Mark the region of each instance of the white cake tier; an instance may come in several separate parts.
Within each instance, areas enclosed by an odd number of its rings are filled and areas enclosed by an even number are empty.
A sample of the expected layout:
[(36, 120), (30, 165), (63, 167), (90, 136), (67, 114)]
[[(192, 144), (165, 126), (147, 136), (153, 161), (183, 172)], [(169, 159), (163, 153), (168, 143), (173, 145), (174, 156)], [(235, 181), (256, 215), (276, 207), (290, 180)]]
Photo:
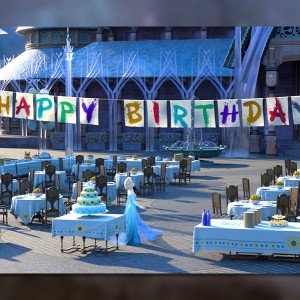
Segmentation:
[(97, 214), (106, 213), (106, 206), (103, 202), (102, 204), (90, 206), (79, 205), (77, 204), (72, 205), (72, 212), (78, 214)]

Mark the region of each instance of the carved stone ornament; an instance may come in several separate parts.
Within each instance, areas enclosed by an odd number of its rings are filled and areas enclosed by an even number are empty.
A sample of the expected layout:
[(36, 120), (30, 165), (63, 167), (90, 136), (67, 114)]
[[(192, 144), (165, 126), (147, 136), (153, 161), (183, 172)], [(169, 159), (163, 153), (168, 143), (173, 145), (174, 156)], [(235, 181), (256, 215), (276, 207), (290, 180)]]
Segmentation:
[(266, 85), (269, 87), (273, 87), (277, 86), (278, 82), (278, 75), (277, 71), (266, 71)]

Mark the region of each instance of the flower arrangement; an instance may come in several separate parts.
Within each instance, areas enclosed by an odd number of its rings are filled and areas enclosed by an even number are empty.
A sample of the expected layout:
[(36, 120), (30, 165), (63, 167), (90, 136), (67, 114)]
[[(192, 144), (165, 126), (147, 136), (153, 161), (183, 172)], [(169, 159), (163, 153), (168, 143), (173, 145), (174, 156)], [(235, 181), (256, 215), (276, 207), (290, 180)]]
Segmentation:
[(90, 179), (91, 181), (95, 181), (96, 180), (96, 176), (92, 176)]
[(13, 159), (9, 158), (4, 158), (5, 163), (6, 162), (9, 162)]
[(30, 152), (26, 152), (25, 150), (24, 159), (32, 159), (30, 155)]
[(144, 141), (144, 133), (123, 133), (122, 136), (122, 142), (125, 143), (143, 143)]
[(293, 175), (299, 176), (300, 174), (300, 172), (298, 171), (294, 171)]
[(94, 155), (92, 154), (88, 154), (87, 157), (92, 158), (94, 158)]
[(256, 201), (254, 200), (260, 200), (260, 197), (255, 194), (252, 194), (249, 199), (250, 200), (254, 201), (252, 200)]
[(39, 193), (37, 194), (42, 193), (42, 190), (39, 188), (35, 188), (33, 191), (33, 193)]
[(159, 142), (162, 144), (171, 144), (181, 140), (182, 134), (180, 133), (160, 133), (159, 136)]
[(86, 135), (86, 139), (87, 143), (95, 143), (106, 142), (108, 140), (108, 136), (109, 136), (107, 132), (88, 132)]
[(130, 170), (134, 172), (137, 172), (138, 171), (137, 168), (131, 168)]
[(137, 159), (138, 157), (138, 155), (137, 154), (133, 154), (132, 157), (133, 159)]
[(92, 163), (92, 160), (86, 160), (86, 163)]
[(51, 141), (54, 142), (65, 142), (65, 132), (51, 132), (50, 137)]
[(284, 183), (282, 181), (278, 181), (274, 184), (277, 186), (279, 185), (280, 187), (282, 185), (283, 187)]
[(170, 163), (171, 162), (167, 161), (162, 162), (167, 165), (170, 164)]

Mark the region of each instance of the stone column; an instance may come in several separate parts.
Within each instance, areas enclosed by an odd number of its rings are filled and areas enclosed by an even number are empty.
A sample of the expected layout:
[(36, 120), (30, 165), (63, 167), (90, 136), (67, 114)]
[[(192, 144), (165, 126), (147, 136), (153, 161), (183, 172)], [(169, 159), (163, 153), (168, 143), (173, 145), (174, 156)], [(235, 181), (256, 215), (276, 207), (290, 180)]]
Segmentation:
[[(266, 155), (277, 155), (277, 148), (276, 150), (277, 139), (275, 130), (274, 126), (270, 126), (266, 125), (265, 128), (266, 151)], [(268, 88), (267, 94), (269, 94), (265, 97), (275, 97), (274, 90), (278, 83), (278, 74), (277, 70), (266, 70), (266, 85)]]

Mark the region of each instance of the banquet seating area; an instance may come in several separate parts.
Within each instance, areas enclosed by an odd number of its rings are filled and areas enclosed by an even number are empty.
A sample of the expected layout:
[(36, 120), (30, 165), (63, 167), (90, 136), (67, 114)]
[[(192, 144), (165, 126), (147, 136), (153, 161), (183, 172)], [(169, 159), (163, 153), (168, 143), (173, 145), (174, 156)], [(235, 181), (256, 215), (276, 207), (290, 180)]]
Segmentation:
[[(62, 157), (56, 158), (49, 155), (43, 158), (12, 160), (6, 161), (0, 166), (1, 178), (1, 202), (0, 212), (3, 216), (3, 224), (7, 224), (7, 212), (11, 213), (27, 225), (35, 222), (47, 224), (49, 212), (54, 213), (52, 217), (60, 216), (70, 213), (83, 187), (93, 184), (100, 198), (107, 206), (116, 205), (126, 205), (127, 193), (123, 186), (126, 178), (130, 175), (135, 183), (136, 193), (142, 197), (148, 195), (152, 196), (156, 193), (165, 192), (166, 185), (177, 184), (176, 179), (180, 177), (180, 184), (190, 182), (192, 174), (200, 170), (200, 161), (189, 161), (188, 168), (181, 169), (182, 161), (187, 165), (186, 158), (181, 161), (165, 160), (152, 156), (145, 158), (129, 157), (110, 155), (105, 158), (79, 154), (72, 157)], [(45, 204), (51, 197), (57, 199), (51, 204)], [(47, 196), (51, 189), (51, 195)], [(58, 193), (59, 197), (54, 194)]]

